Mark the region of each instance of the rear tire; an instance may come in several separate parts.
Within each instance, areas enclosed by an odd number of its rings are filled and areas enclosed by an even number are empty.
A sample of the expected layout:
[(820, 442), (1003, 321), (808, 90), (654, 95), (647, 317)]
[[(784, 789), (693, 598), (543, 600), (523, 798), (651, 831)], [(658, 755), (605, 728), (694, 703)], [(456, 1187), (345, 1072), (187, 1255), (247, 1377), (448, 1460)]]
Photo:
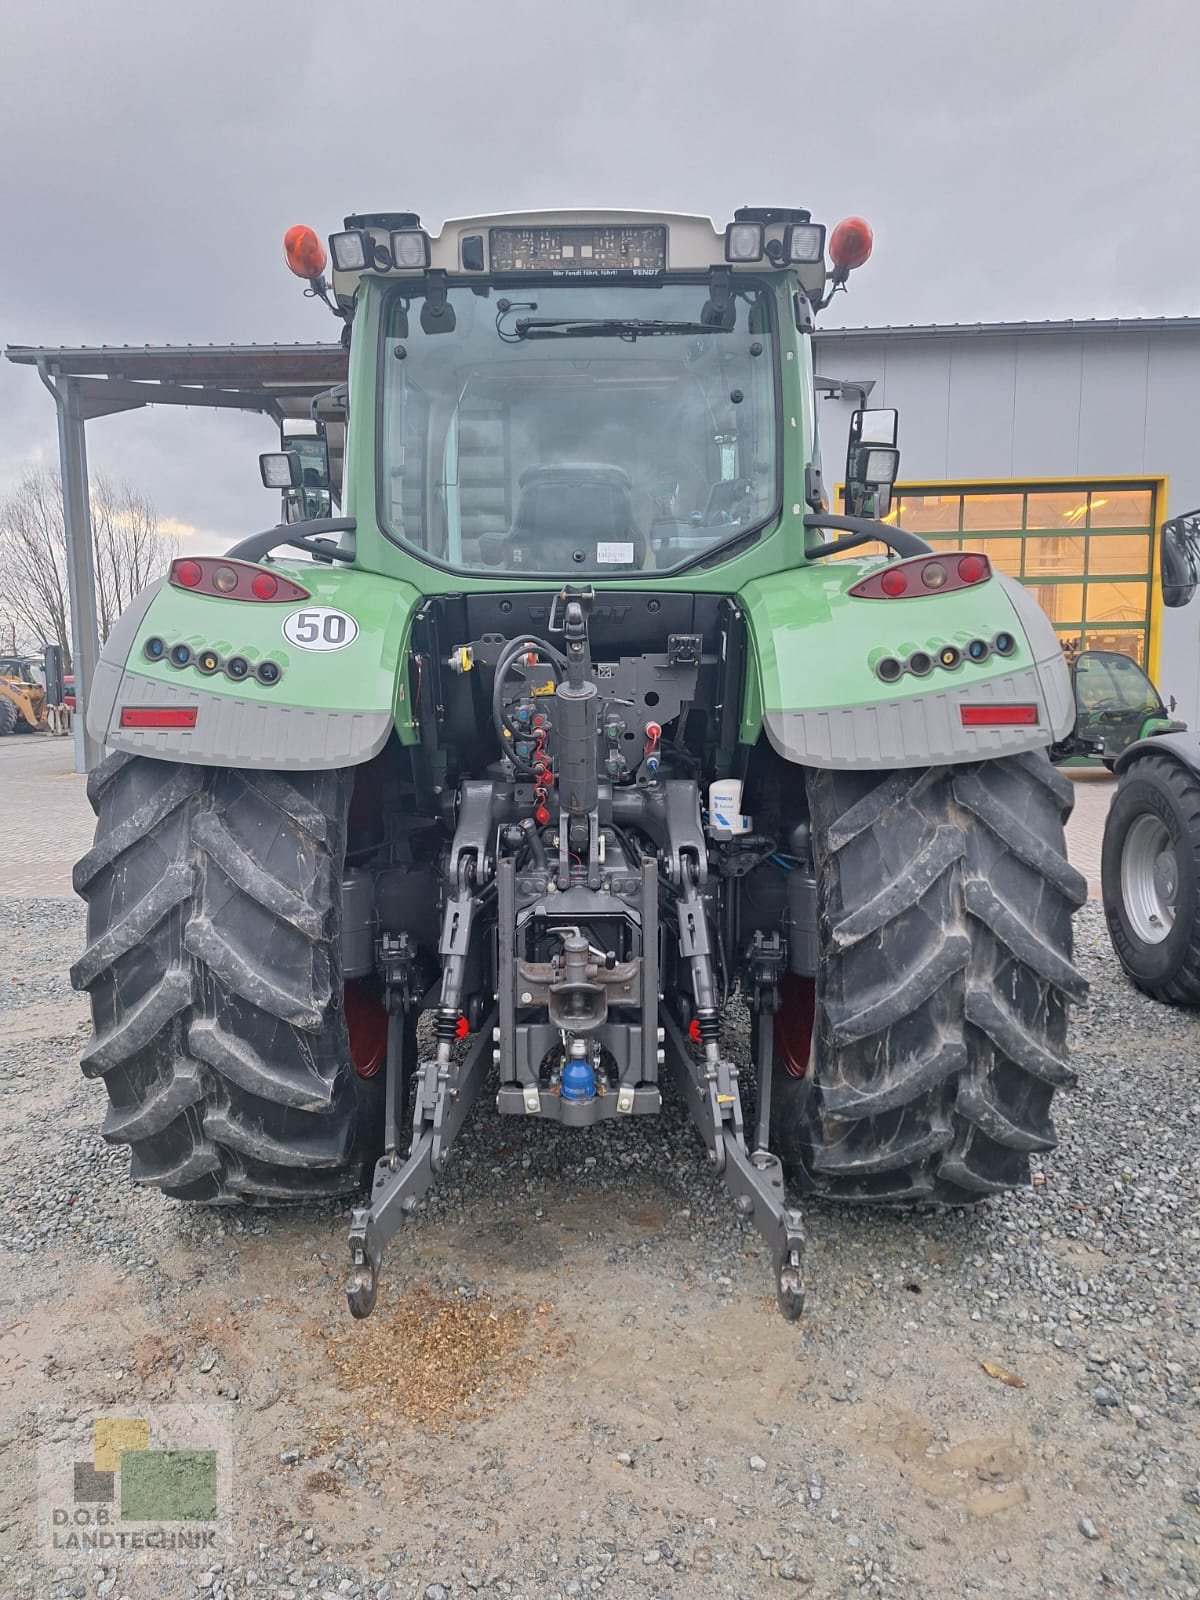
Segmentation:
[(352, 1070), (342, 1001), (341, 880), (351, 776), (348, 772), (284, 773), (212, 769), (115, 754), (92, 773), (87, 792), (98, 817), (95, 847), (75, 868), (75, 887), (88, 903), (88, 945), (71, 978), (91, 999), (95, 1035), (80, 1063), (86, 1075), (103, 1077), (111, 1101), (103, 1137), (131, 1147), (131, 1177), (177, 1198), (201, 1202), (294, 1201), (358, 1190), (376, 1154), (381, 1130), (382, 1078), (364, 1081)]
[(17, 707), (12, 701), (5, 698), (0, 698), (0, 736), (8, 735), (14, 732), (18, 721)]
[(1114, 950), (1133, 982), (1154, 1000), (1177, 1005), (1200, 1005), (1200, 781), (1179, 762), (1169, 756), (1142, 756), (1122, 772), (1105, 825), (1102, 852), (1102, 889), (1106, 918)]
[(1086, 898), (1086, 882), (1066, 861), (1063, 824), (1074, 800), (1071, 785), (1038, 753), (951, 768), (866, 773), (813, 771), (807, 775), (817, 873), (822, 959), (817, 981), (814, 1064), (803, 1080), (775, 1073), (776, 1149), (802, 1187), (857, 1202), (964, 1204), (1029, 1181), (1029, 1154), (1049, 1150), (1057, 1143), (1049, 1110), (1055, 1089), (1075, 1082), (1066, 1060), (1067, 1003), (1087, 993), (1072, 964), (1071, 914)]

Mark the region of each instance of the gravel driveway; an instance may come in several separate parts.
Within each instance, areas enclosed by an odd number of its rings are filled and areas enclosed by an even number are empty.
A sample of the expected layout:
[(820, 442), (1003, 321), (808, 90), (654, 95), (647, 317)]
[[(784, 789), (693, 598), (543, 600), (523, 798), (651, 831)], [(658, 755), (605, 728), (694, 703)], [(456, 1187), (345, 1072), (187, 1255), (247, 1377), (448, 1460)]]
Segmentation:
[[(0, 991), (0, 1537), (7, 1553), (0, 1594), (49, 1600), (67, 1596), (357, 1597), (558, 1596), (1071, 1597), (1200, 1595), (1200, 1370), (1196, 1296), (1200, 1267), (1200, 1018), (1150, 1005), (1119, 976), (1095, 903), (1078, 920), (1081, 963), (1094, 988), (1073, 1030), (1079, 1089), (1059, 1098), (1060, 1149), (1038, 1163), (1036, 1187), (961, 1214), (902, 1216), (807, 1206), (809, 1311), (797, 1327), (777, 1317), (764, 1250), (713, 1181), (683, 1110), (672, 1104), (661, 1126), (607, 1123), (586, 1136), (487, 1116), (485, 1095), (445, 1180), (391, 1248), (376, 1317), (351, 1326), (342, 1300), (345, 1210), (188, 1210), (125, 1181), (126, 1156), (97, 1138), (105, 1094), (76, 1068), (87, 1012), (64, 975), (82, 939), (82, 910), (67, 900), (0, 899), (0, 947), (12, 954)], [(36, 1558), (37, 1409), (50, 1431), (76, 1417), (214, 1401), (233, 1445), (233, 1549), (215, 1564), (164, 1557), (120, 1569), (95, 1556)]]

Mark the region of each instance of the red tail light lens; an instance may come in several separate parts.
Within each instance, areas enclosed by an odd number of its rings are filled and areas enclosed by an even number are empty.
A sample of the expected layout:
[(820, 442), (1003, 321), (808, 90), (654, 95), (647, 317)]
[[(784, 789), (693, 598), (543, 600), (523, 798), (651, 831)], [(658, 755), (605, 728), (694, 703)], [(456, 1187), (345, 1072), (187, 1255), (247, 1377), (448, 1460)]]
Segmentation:
[(977, 704), (973, 705), (961, 705), (960, 710), (961, 722), (964, 727), (1035, 726), (1039, 722), (1038, 707), (1034, 704)]
[(148, 729), (181, 728), (190, 729), (195, 727), (197, 719), (197, 708), (145, 707), (127, 707), (121, 709), (120, 724), (121, 728)]
[(913, 557), (894, 563), (853, 585), (847, 592), (854, 597), (872, 599), (910, 597), (951, 592), (985, 582), (991, 578), (992, 571), (988, 557), (980, 553), (966, 553), (955, 558), (946, 558), (935, 555)]
[(290, 578), (270, 572), (252, 563), (226, 560), (201, 558), (177, 560), (170, 566), (169, 583), (194, 592), (240, 601), (279, 602), (293, 603), (310, 597), (310, 591)]

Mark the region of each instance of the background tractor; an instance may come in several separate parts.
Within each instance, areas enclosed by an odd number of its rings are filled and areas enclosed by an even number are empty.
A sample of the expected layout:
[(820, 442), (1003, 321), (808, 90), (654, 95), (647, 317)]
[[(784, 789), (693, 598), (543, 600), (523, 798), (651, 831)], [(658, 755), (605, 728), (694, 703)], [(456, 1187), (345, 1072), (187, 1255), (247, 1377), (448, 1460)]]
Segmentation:
[[(325, 249), (310, 228), (288, 231), (287, 263), (340, 318), (352, 353), (344, 468), (331, 476), (321, 434), (263, 458), (263, 480), (284, 493), (285, 520), (219, 558), (181, 559), (129, 607), (106, 642), (86, 716), (110, 755), (90, 778), (97, 842), (75, 871), (88, 907), (88, 944), (72, 975), (91, 995), (95, 1031), (82, 1065), (108, 1087), (107, 1138), (131, 1146), (132, 1177), (185, 1201), (257, 1203), (369, 1191), (350, 1228), (352, 1312), (372, 1310), (384, 1247), (438, 1173), (484, 1084), (498, 1115), (549, 1120), (575, 1138), (609, 1118), (656, 1118), (668, 1081), (684, 1101), (735, 1204), (770, 1244), (784, 1314), (802, 1307), (803, 1195), (894, 1205), (968, 1203), (1028, 1180), (1030, 1155), (1053, 1147), (1052, 1096), (1067, 1083), (1066, 1012), (1085, 987), (1072, 964), (1071, 918), (1086, 889), (1063, 852), (1071, 789), (1045, 755), (1075, 722), (1069, 677), (1051, 624), (1028, 595), (975, 551), (940, 555), (884, 517), (898, 466), (895, 412), (859, 411), (852, 422), (842, 513), (830, 512), (822, 476), (810, 336), (815, 315), (870, 253), (870, 229), (854, 218), (826, 231), (801, 208), (744, 208), (721, 230), (702, 218), (619, 212), (507, 215), (451, 221), (434, 237), (411, 212), (351, 216)], [(749, 1008), (751, 1059), (735, 1059), (721, 1021), (734, 1003)]]

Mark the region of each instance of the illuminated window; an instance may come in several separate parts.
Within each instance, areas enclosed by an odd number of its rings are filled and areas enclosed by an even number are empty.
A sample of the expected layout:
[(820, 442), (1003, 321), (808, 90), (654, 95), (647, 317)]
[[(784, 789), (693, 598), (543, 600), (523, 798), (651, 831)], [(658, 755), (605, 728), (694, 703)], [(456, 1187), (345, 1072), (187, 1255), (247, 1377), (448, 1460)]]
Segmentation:
[(959, 513), (962, 496), (957, 493), (945, 494), (907, 494), (901, 497), (900, 512), (900, 524), (914, 533), (927, 533), (957, 531), (959, 524)]
[(1021, 492), (989, 492), (964, 493), (962, 526), (965, 531), (1020, 531), (1023, 526), (1023, 508), (1024, 496)]
[(1086, 540), (1083, 536), (1039, 536), (1024, 540), (1024, 563), (1023, 572), (1026, 577), (1065, 576), (1076, 576), (1084, 572)]
[(1088, 495), (1086, 490), (1070, 490), (1063, 492), (1031, 492), (1028, 496), (1025, 527), (1030, 530), (1041, 529), (1067, 530), (1086, 526), (1088, 506)]
[(1090, 626), (1141, 622), (1147, 614), (1148, 588), (1146, 583), (1092, 582), (1087, 587), (1087, 621)]
[(1116, 534), (1088, 538), (1087, 570), (1089, 575), (1116, 576), (1139, 576), (1150, 572), (1151, 545), (1149, 534)]
[(1150, 528), (1152, 516), (1152, 491), (1148, 489), (1095, 489), (1091, 493), (1089, 526), (1093, 529), (1102, 528)]

